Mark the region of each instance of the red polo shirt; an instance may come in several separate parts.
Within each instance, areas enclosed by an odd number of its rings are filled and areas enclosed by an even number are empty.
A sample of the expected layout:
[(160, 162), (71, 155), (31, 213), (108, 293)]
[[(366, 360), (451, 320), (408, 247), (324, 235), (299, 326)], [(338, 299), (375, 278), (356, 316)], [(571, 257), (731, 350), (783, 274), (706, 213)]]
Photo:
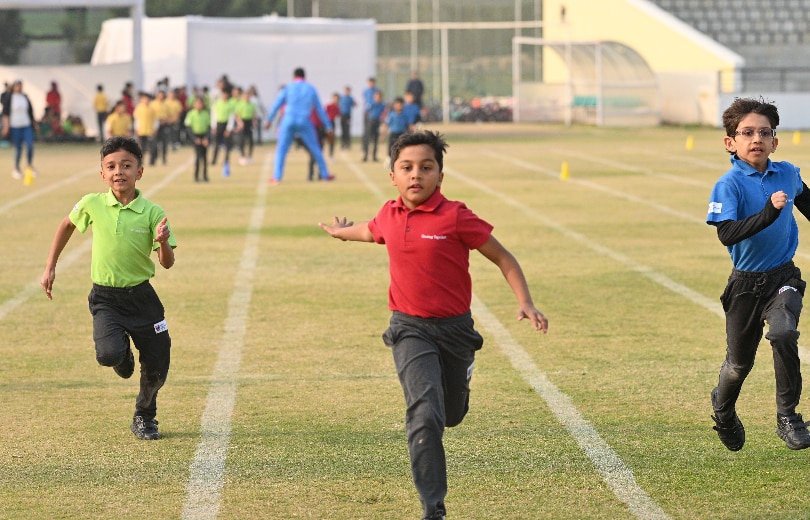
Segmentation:
[(390, 284), (389, 289), (389, 309), (410, 315), (426, 318), (457, 316), (468, 312), (471, 304), (472, 286), (469, 270), (469, 251), (481, 247), (491, 236), (492, 226), (478, 217), (461, 202), (449, 201), (438, 190), (421, 205), (410, 211), (402, 202), (401, 198), (387, 202), (368, 226), (376, 242), (387, 246), (389, 257)]

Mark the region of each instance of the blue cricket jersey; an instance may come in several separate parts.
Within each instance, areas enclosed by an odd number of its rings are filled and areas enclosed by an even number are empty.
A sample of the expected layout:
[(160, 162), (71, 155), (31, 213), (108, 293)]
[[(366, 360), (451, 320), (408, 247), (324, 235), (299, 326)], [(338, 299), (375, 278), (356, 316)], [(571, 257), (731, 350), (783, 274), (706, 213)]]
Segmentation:
[(776, 221), (753, 236), (727, 247), (735, 268), (742, 271), (761, 272), (776, 268), (792, 260), (798, 245), (798, 227), (793, 214), (794, 198), (802, 192), (802, 181), (799, 168), (789, 162), (774, 162), (769, 159), (766, 172), (760, 172), (734, 154), (731, 158), (732, 168), (717, 181), (711, 194), (706, 223), (715, 224), (729, 220), (742, 220), (761, 211), (772, 194), (778, 191), (784, 191), (788, 197), (787, 202)]

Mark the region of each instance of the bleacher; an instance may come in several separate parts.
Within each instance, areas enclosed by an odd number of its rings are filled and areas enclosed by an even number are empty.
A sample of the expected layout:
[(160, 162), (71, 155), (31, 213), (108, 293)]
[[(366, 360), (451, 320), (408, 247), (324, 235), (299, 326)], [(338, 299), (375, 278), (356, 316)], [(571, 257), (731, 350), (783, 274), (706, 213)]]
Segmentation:
[(810, 0), (648, 0), (746, 59), (746, 68), (810, 68)]

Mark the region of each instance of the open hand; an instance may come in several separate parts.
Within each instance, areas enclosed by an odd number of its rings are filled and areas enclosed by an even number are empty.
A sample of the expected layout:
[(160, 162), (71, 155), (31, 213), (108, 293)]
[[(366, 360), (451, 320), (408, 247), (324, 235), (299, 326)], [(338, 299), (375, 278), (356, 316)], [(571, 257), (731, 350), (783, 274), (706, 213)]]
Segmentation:
[(521, 308), (518, 312), (518, 320), (529, 319), (533, 325), (535, 330), (547, 333), (548, 329), (548, 320), (542, 312), (533, 307), (527, 309)]
[(346, 217), (339, 218), (336, 215), (333, 219), (332, 225), (328, 225), (319, 222), (319, 227), (328, 233), (331, 237), (341, 238), (336, 236), (336, 233), (341, 229), (355, 225), (353, 221), (348, 221)]

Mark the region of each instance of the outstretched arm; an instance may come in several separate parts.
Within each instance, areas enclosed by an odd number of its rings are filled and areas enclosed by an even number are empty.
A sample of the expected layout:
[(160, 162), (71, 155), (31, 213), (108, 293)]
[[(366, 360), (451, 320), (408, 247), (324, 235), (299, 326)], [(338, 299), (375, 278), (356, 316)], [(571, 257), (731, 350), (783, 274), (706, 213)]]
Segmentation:
[(52, 299), (52, 289), (55, 278), (55, 270), (58, 259), (73, 233), (76, 227), (70, 220), (69, 217), (65, 217), (59, 225), (56, 232), (52, 243), (44, 272), (40, 283), (43, 288), (48, 299)]
[(542, 312), (535, 308), (525, 277), (519, 264), (513, 255), (502, 246), (492, 235), (491, 237), (477, 250), (493, 263), (498, 266), (514, 293), (519, 304), (518, 315), (518, 321), (528, 317), (535, 329), (546, 333), (548, 329), (548, 320)]
[(364, 222), (354, 225), (354, 221), (347, 221), (346, 217), (340, 218), (334, 216), (332, 225), (328, 225), (321, 223), (318, 224), (320, 228), (327, 232), (331, 236), (346, 241), (374, 242), (374, 238), (368, 227), (368, 223)]

